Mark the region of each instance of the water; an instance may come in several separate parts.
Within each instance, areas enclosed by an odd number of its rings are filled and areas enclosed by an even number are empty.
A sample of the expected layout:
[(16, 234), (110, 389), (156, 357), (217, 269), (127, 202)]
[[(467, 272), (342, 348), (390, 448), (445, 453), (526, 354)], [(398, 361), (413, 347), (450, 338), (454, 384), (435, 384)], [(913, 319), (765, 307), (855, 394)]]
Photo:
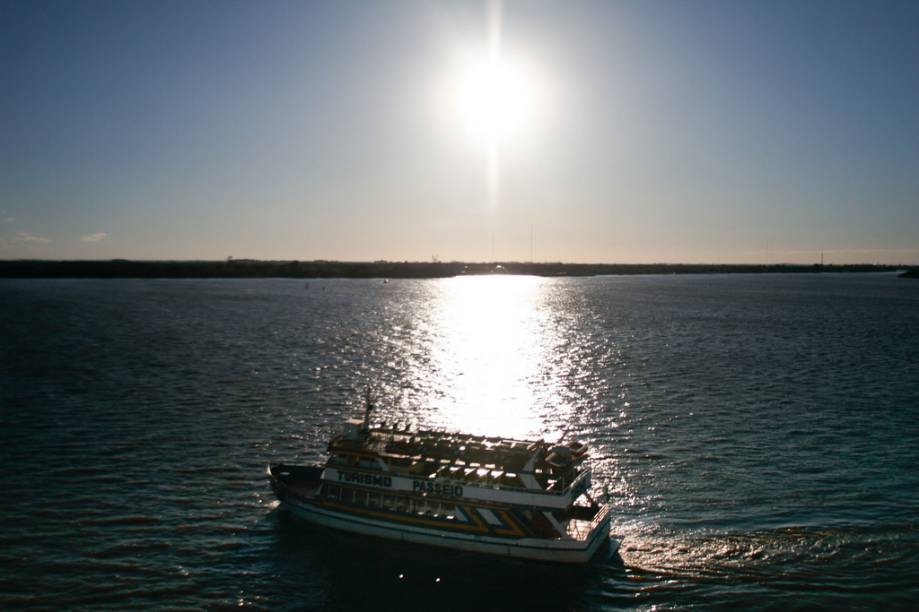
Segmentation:
[[(659, 276), (564, 279), (497, 277), (413, 281), (293, 280), (0, 281), (0, 607), (250, 607), (277, 609), (602, 609), (664, 607), (909, 607), (919, 593), (919, 284), (884, 274), (866, 275)], [(381, 419), (484, 433), (553, 438), (567, 430), (593, 445), (595, 493), (607, 487), (615, 507), (614, 534), (622, 540), (620, 556), (585, 568), (564, 568), (421, 549), (317, 531), (277, 510), (263, 470), (270, 461), (319, 459), (342, 417), (357, 414), (364, 384), (377, 387)]]

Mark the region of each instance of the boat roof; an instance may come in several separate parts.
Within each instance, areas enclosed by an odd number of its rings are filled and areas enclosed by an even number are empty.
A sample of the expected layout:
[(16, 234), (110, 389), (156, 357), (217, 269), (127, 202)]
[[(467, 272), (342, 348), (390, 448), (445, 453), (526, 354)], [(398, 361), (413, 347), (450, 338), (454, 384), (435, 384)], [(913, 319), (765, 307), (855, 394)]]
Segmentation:
[(331, 441), (329, 450), (333, 452), (360, 452), (374, 455), (386, 460), (412, 459), (430, 459), (441, 463), (490, 465), (507, 471), (518, 472), (532, 467), (552, 453), (558, 447), (541, 440), (524, 440), (502, 437), (484, 436), (438, 430), (412, 430), (381, 425), (367, 429), (365, 435), (360, 437), (338, 436)]

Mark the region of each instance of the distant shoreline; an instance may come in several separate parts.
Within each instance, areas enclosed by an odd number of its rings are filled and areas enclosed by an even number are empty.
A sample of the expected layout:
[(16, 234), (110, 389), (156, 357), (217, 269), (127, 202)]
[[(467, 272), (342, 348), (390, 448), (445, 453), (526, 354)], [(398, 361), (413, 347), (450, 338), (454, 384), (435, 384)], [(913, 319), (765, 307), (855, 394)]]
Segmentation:
[[(72, 261), (16, 260), (0, 261), (0, 278), (299, 278), (308, 279), (331, 278), (443, 278), (467, 275), (511, 274), (550, 277), (578, 277), (604, 275), (719, 274), (892, 272), (903, 270), (903, 266), (867, 264), (836, 265), (760, 264), (595, 264), (503, 262), (481, 263), (446, 262), (403, 262), (286, 261), (237, 260), (215, 261), (141, 261), (116, 259), (101, 261)], [(917, 276), (915, 268), (901, 276)]]

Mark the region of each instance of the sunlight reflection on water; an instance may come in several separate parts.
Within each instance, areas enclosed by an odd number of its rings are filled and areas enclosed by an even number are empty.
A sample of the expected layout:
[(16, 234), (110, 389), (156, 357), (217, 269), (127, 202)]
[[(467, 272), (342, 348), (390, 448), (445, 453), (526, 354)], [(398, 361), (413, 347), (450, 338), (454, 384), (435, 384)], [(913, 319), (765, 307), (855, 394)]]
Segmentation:
[[(551, 324), (551, 310), (546, 298), (551, 285), (544, 279), (533, 277), (456, 277), (440, 284), (429, 315), (432, 327), (431, 365), (439, 375), (441, 394), (429, 399), (430, 420), (448, 429), (480, 434), (524, 438), (544, 435), (546, 427), (540, 411), (547, 399), (538, 393), (538, 389), (553, 386), (546, 378), (551, 348), (558, 343), (557, 332)], [(409, 372), (411, 378), (423, 378), (430, 375), (424, 372)]]

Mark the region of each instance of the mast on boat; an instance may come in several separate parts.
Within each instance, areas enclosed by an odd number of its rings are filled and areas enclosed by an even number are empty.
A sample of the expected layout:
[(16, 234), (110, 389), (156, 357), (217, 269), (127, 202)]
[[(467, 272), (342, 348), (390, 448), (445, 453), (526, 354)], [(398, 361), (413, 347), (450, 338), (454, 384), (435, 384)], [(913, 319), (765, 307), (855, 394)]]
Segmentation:
[(361, 427), (361, 431), (365, 433), (369, 431), (370, 425), (370, 420), (371, 412), (374, 410), (375, 406), (373, 399), (373, 395), (370, 386), (367, 386), (365, 390), (365, 396), (364, 400), (365, 406), (363, 421)]

